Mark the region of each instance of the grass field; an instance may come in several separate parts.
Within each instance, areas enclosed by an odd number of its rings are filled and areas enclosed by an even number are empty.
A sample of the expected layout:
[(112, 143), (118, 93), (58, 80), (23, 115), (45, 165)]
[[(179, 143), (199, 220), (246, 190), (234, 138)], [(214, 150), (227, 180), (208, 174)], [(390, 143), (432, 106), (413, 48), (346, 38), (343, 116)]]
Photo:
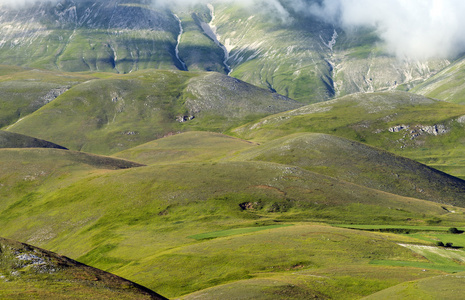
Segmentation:
[(451, 299), (458, 300), (463, 298), (464, 288), (464, 273), (457, 273), (459, 274), (437, 276), (416, 281), (406, 282), (371, 295), (362, 299), (410, 299), (414, 298), (419, 299)]
[(194, 235), (189, 237), (197, 240), (210, 239), (214, 239), (214, 238), (230, 236), (234, 235), (250, 233), (265, 230), (283, 227), (290, 226), (292, 226), (292, 224), (287, 224), (283, 225), (274, 225), (255, 227), (250, 227), (233, 229), (211, 232)]

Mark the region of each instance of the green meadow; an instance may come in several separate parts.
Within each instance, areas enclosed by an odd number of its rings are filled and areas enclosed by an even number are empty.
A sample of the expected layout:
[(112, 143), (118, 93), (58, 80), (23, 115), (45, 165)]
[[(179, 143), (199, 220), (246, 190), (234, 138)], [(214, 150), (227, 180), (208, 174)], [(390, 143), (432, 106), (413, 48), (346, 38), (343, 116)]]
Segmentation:
[[(44, 248), (138, 283), (168, 298), (195, 299), (217, 299), (222, 294), (230, 298), (279, 299), (357, 299), (390, 289), (403, 289), (403, 284), (441, 277), (440, 286), (448, 286), (445, 275), (464, 271), (462, 234), (448, 234), (449, 227), (465, 228), (464, 181), (441, 171), (455, 170), (452, 174), (461, 175), (459, 142), (463, 139), (463, 126), (459, 119), (465, 112), (462, 106), (402, 92), (391, 92), (351, 95), (330, 101), (305, 106), (290, 99), (220, 74), (163, 70), (143, 70), (128, 74), (76, 73), (84, 82), (75, 82), (54, 99), (19, 119), (7, 120), (0, 137), (0, 232), (2, 236)], [(16, 278), (15, 268), (5, 267), (2, 271), (17, 284), (0, 281), (2, 297), (45, 297), (46, 291), (56, 297), (82, 297), (98, 286), (71, 279), (64, 284), (56, 281), (64, 275), (55, 272), (39, 275), (22, 270)], [(5, 76), (25, 76), (21, 70), (4, 68)], [(445, 128), (444, 132), (428, 133), (428, 129)], [(412, 130), (418, 130), (419, 135), (411, 139)], [(436, 246), (439, 241), (454, 247)], [(114, 297), (110, 294), (102, 293), (102, 299)], [(409, 130), (391, 129), (408, 126)]]

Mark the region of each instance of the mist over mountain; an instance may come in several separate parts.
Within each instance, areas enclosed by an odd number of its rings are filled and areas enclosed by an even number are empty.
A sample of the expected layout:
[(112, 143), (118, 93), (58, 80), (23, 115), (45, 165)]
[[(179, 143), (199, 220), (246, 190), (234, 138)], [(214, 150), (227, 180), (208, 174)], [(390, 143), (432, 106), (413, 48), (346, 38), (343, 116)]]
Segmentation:
[(456, 0), (412, 0), (408, 1), (396, 0), (375, 1), (363, 0), (323, 0), (320, 4), (306, 2), (301, 0), (290, 1), (296, 10), (307, 9), (310, 14), (321, 17), (341, 25), (345, 30), (358, 26), (368, 26), (376, 28), (378, 34), (387, 44), (388, 50), (399, 58), (415, 58), (448, 57), (457, 55), (464, 50), (465, 38), (461, 32), (465, 24), (462, 13), (465, 9), (465, 2)]
[[(218, 0), (214, 1), (200, 0), (149, 0), (144, 2), (157, 8), (212, 3), (233, 3), (252, 8), (259, 6), (264, 11), (275, 14), (281, 22), (291, 22), (294, 14), (301, 14), (318, 18), (347, 30), (357, 27), (373, 27), (382, 40), (386, 42), (388, 51), (400, 59), (424, 59), (434, 57), (447, 58), (459, 55), (465, 48), (465, 37), (460, 33), (465, 24), (465, 20), (460, 15), (465, 9), (465, 2), (458, 0), (413, 0), (409, 1), (395, 0), (378, 1), (360, 0), (275, 0), (268, 1), (258, 0), (249, 1), (241, 0)], [(1, 0), (0, 5), (12, 5), (16, 7), (38, 3), (60, 2), (57, 0)], [(70, 2), (85, 2), (79, 0)]]
[[(2, 1), (0, 11), (0, 63), (36, 68), (66, 71), (101, 71), (125, 74), (144, 69), (176, 69), (186, 71), (210, 71), (223, 73), (305, 103), (317, 102), (356, 92), (387, 90), (400, 88), (407, 90), (436, 73), (451, 62), (448, 56), (460, 53), (461, 38), (455, 38), (457, 30), (450, 23), (458, 18), (451, 8), (452, 1), (436, 5), (437, 22), (429, 21), (432, 11), (425, 4), (419, 4), (420, 9), (414, 10), (405, 4), (391, 0), (382, 4), (368, 4), (362, 7), (361, 2), (340, 1), (294, 0), (253, 1), (155, 0), (75, 0), (49, 1), (17, 1), (13, 7), (13, 1)], [(389, 21), (390, 15), (395, 15), (398, 22)], [(453, 14), (445, 20), (441, 12)], [(430, 29), (438, 24), (437, 31)]]
[[(394, 0), (379, 1), (361, 0), (276, 0), (268, 1), (256, 0), (252, 1), (236, 0), (231, 1), (225, 0), (217, 0), (212, 3), (234, 3), (249, 7), (258, 6), (270, 13), (274, 13), (284, 23), (293, 21), (292, 15), (301, 14), (311, 17), (316, 17), (340, 27), (346, 30), (350, 30), (356, 27), (368, 27), (375, 28), (381, 39), (387, 43), (387, 50), (400, 59), (425, 59), (434, 57), (447, 58), (455, 56), (464, 51), (465, 43), (465, 37), (460, 33), (465, 24), (465, 20), (460, 15), (465, 9), (465, 2), (457, 0), (414, 0), (410, 1)], [(188, 5), (213, 2), (204, 0), (176, 0), (172, 1), (162, 0), (152, 0), (152, 5)]]

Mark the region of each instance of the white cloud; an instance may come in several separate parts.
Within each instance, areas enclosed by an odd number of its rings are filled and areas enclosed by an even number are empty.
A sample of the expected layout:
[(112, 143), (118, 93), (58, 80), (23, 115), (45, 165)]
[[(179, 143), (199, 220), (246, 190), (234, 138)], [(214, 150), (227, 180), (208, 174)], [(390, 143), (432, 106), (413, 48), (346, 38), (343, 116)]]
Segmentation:
[(382, 0), (378, 1), (370, 0), (323, 0), (321, 5), (307, 5), (308, 12), (338, 23), (341, 27), (347, 28), (358, 26), (372, 26), (376, 28), (380, 36), (386, 43), (389, 51), (400, 58), (408, 57), (415, 58), (446, 57), (459, 54), (464, 50), (465, 42), (465, 36), (461, 32), (465, 25), (465, 19), (462, 15), (465, 10), (465, 1), (459, 0)]
[[(400, 58), (424, 58), (453, 56), (465, 51), (465, 35), (461, 32), (465, 25), (465, 19), (462, 15), (465, 11), (465, 0), (460, 0), (151, 0), (155, 6), (188, 5), (200, 3), (218, 2), (233, 3), (249, 6), (253, 6), (253, 10), (269, 12), (276, 16), (282, 21), (291, 20), (294, 13), (320, 17), (329, 22), (334, 23), (346, 29), (358, 26), (372, 26), (376, 29), (381, 39), (385, 41), (389, 51)], [(0, 0), (0, 4), (21, 5), (34, 3), (38, 1), (47, 3), (51, 0)]]

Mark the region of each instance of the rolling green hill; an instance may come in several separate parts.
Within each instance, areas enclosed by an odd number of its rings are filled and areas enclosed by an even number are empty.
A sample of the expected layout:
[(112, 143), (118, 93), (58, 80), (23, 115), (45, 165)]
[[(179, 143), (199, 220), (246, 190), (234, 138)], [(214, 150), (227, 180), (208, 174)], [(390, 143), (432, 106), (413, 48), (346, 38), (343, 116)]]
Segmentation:
[(105, 154), (117, 152), (173, 133), (190, 130), (203, 130), (222, 131), (250, 120), (301, 106), (298, 102), (218, 73), (190, 73), (177, 71), (145, 70), (126, 75), (118, 75), (105, 79), (92, 80), (76, 86), (47, 105), (7, 129), (12, 132), (27, 134), (58, 143), (70, 149)]
[[(432, 244), (412, 237), (333, 228), (308, 222), (348, 224), (425, 225), (459, 226), (464, 224), (461, 181), (394, 154), (337, 136), (346, 136), (360, 140), (363, 133), (377, 145), (396, 145), (394, 139), (374, 139), (403, 133), (388, 130), (400, 124), (455, 124), (458, 137), (461, 123), (455, 121), (465, 110), (462, 106), (399, 92), (350, 96), (277, 114), (233, 130), (237, 134), (260, 142), (247, 141), (217, 133), (193, 130), (213, 128), (219, 124), (210, 116), (221, 115), (225, 130), (258, 114), (252, 114), (252, 108), (264, 115), (277, 108), (284, 110), (287, 105), (301, 106), (288, 99), (222, 75), (165, 71), (141, 71), (126, 75), (117, 75), (77, 85), (56, 99), (10, 128), (13, 132), (20, 128), (28, 132), (38, 127), (37, 133), (57, 130), (54, 136), (71, 141), (76, 137), (76, 128), (60, 135), (73, 118), (64, 117), (54, 127), (48, 123), (74, 112), (76, 122), (83, 116), (109, 116), (110, 110), (116, 120), (133, 128), (148, 112), (146, 104), (161, 104), (170, 96), (173, 102), (154, 108), (172, 116), (188, 116), (185, 122), (165, 121), (189, 132), (174, 134), (142, 144), (141, 139), (133, 143), (137, 146), (115, 154), (120, 159), (58, 149), (0, 149), (0, 226), (2, 235), (62, 253), (81, 262), (130, 279), (169, 297), (213, 297), (242, 283), (245, 287), (237, 295), (256, 295), (256, 299), (317, 297), (338, 298), (348, 293), (354, 298), (360, 298), (407, 281), (443, 274), (432, 266), (426, 273), (416, 268), (429, 263), (428, 258), (419, 258), (414, 252), (396, 243)], [(426, 132), (401, 150), (418, 150), (417, 141), (434, 144), (428, 140), (442, 136)], [(94, 142), (98, 147), (106, 143), (104, 131)], [(325, 288), (316, 283), (322, 278), (328, 283)], [(307, 133), (308, 131), (327, 132), (335, 135)], [(144, 102), (150, 95), (158, 100)], [(391, 266), (407, 262), (407, 267)], [(189, 120), (190, 113), (195, 111), (195, 118)], [(88, 125), (84, 117), (80, 124)], [(176, 94), (181, 86), (183, 94)]]
[(459, 179), (420, 164), (416, 162), (364, 144), (325, 134), (301, 133), (274, 140), (261, 146), (241, 153), (237, 159), (244, 160), (267, 161), (302, 167), (302, 168), (375, 189), (400, 195), (462, 206), (462, 200), (465, 196), (465, 181)]
[(422, 299), (459, 299), (462, 297), (464, 284), (463, 273), (458, 273), (451, 275), (445, 275), (403, 283), (398, 285), (376, 293), (367, 297), (362, 299), (411, 299), (412, 296)]
[(2, 109), (0, 111), (0, 128), (14, 123), (52, 101), (60, 95), (75, 85), (96, 78), (93, 76), (84, 74), (70, 73), (57, 73), (50, 71), (34, 69), (25, 69), (12, 66), (0, 65), (0, 105)]
[[(283, 272), (294, 267), (322, 271), (332, 264), (314, 264), (323, 258), (313, 260), (303, 258), (333, 252), (328, 240), (319, 251), (287, 256), (291, 249), (309, 249), (304, 232), (314, 227), (286, 227), (278, 226), (313, 221), (342, 223), (387, 224), (462, 224), (463, 208), (385, 193), (292, 166), (266, 162), (253, 162), (227, 161), (236, 151), (224, 153), (229, 143), (241, 150), (257, 146), (215, 134), (191, 132), (159, 140), (159, 150), (173, 151), (173, 146), (180, 143), (189, 150), (189, 140), (221, 141), (225, 146), (200, 155), (201, 149), (194, 147), (186, 153), (194, 162), (175, 156), (165, 156), (161, 162), (147, 160), (137, 154), (150, 154), (157, 148), (155, 142), (136, 148), (129, 156), (154, 165), (120, 170), (108, 170), (114, 163), (110, 161), (101, 166), (99, 156), (92, 156), (85, 162), (81, 157), (83, 153), (52, 149), (0, 149), (1, 169), (1, 189), (0, 224), (2, 234), (65, 254), (82, 262), (133, 280), (167, 296), (172, 297), (228, 282), (276, 275), (276, 271)], [(376, 285), (356, 295), (366, 295), (397, 283), (397, 271), (390, 275), (390, 284), (380, 278)], [(240, 251), (229, 251), (233, 248), (249, 253), (267, 253), (260, 259), (256, 256), (249, 257), (253, 264), (247, 263)], [(361, 245), (361, 238), (358, 233), (347, 232), (351, 245)], [(366, 255), (348, 250), (347, 258), (354, 263)], [(327, 239), (326, 229), (316, 228), (315, 242)], [(280, 247), (273, 246), (275, 252), (263, 252), (272, 240)], [(249, 229), (272, 225), (266, 233)], [(415, 258), (406, 249), (401, 256), (408, 260)], [(382, 250), (375, 258), (392, 257)], [(277, 291), (286, 291), (288, 286), (276, 285)], [(255, 246), (248, 239), (264, 239)], [(360, 246), (368, 253), (375, 248)], [(231, 229), (239, 229), (233, 233), (220, 233)], [(388, 243), (384, 249), (393, 249), (393, 244)], [(269, 259), (270, 255), (276, 255), (280, 260)], [(201, 234), (215, 232), (203, 239)], [(337, 282), (349, 279), (335, 277)], [(361, 279), (361, 285), (371, 285)], [(288, 244), (295, 235), (295, 243)], [(340, 241), (346, 246), (345, 237)], [(204, 255), (196, 255), (201, 249)]]
[(113, 155), (113, 156), (150, 165), (151, 164), (176, 163), (201, 162), (206, 162), (228, 160), (231, 156), (240, 151), (254, 147), (255, 143), (242, 140), (218, 133), (193, 131), (179, 134), (163, 138), (120, 152)]
[[(345, 30), (334, 22), (291, 8), (291, 1), (254, 1), (198, 3), (191, 1), (108, 0), (32, 1), (25, 6), (0, 4), (0, 117), (0, 236), (28, 243), (24, 244), (0, 238), (0, 298), (70, 298), (135, 299), (158, 296), (151, 289), (173, 299), (291, 299), (430, 298), (454, 298), (452, 287), (461, 285), (461, 272), (465, 271), (465, 218), (465, 108), (462, 93), (463, 58), (401, 60), (390, 55), (375, 28), (358, 27)], [(34, 247), (38, 246), (71, 257), (77, 261)], [(301, 4), (322, 3), (316, 0), (304, 0)]]
[[(463, 139), (464, 135), (462, 118), (465, 114), (465, 106), (432, 99), (405, 92), (382, 92), (350, 95), (322, 103), (318, 103), (287, 112), (267, 117), (257, 122), (247, 124), (231, 131), (235, 136), (260, 142), (273, 139), (297, 132), (308, 132), (325, 133), (347, 138), (381, 148), (435, 167), (441, 170), (447, 171), (453, 175), (463, 175), (465, 166), (459, 155), (463, 152)], [(454, 166), (453, 169), (446, 166)], [(438, 163), (438, 156), (441, 163)]]

